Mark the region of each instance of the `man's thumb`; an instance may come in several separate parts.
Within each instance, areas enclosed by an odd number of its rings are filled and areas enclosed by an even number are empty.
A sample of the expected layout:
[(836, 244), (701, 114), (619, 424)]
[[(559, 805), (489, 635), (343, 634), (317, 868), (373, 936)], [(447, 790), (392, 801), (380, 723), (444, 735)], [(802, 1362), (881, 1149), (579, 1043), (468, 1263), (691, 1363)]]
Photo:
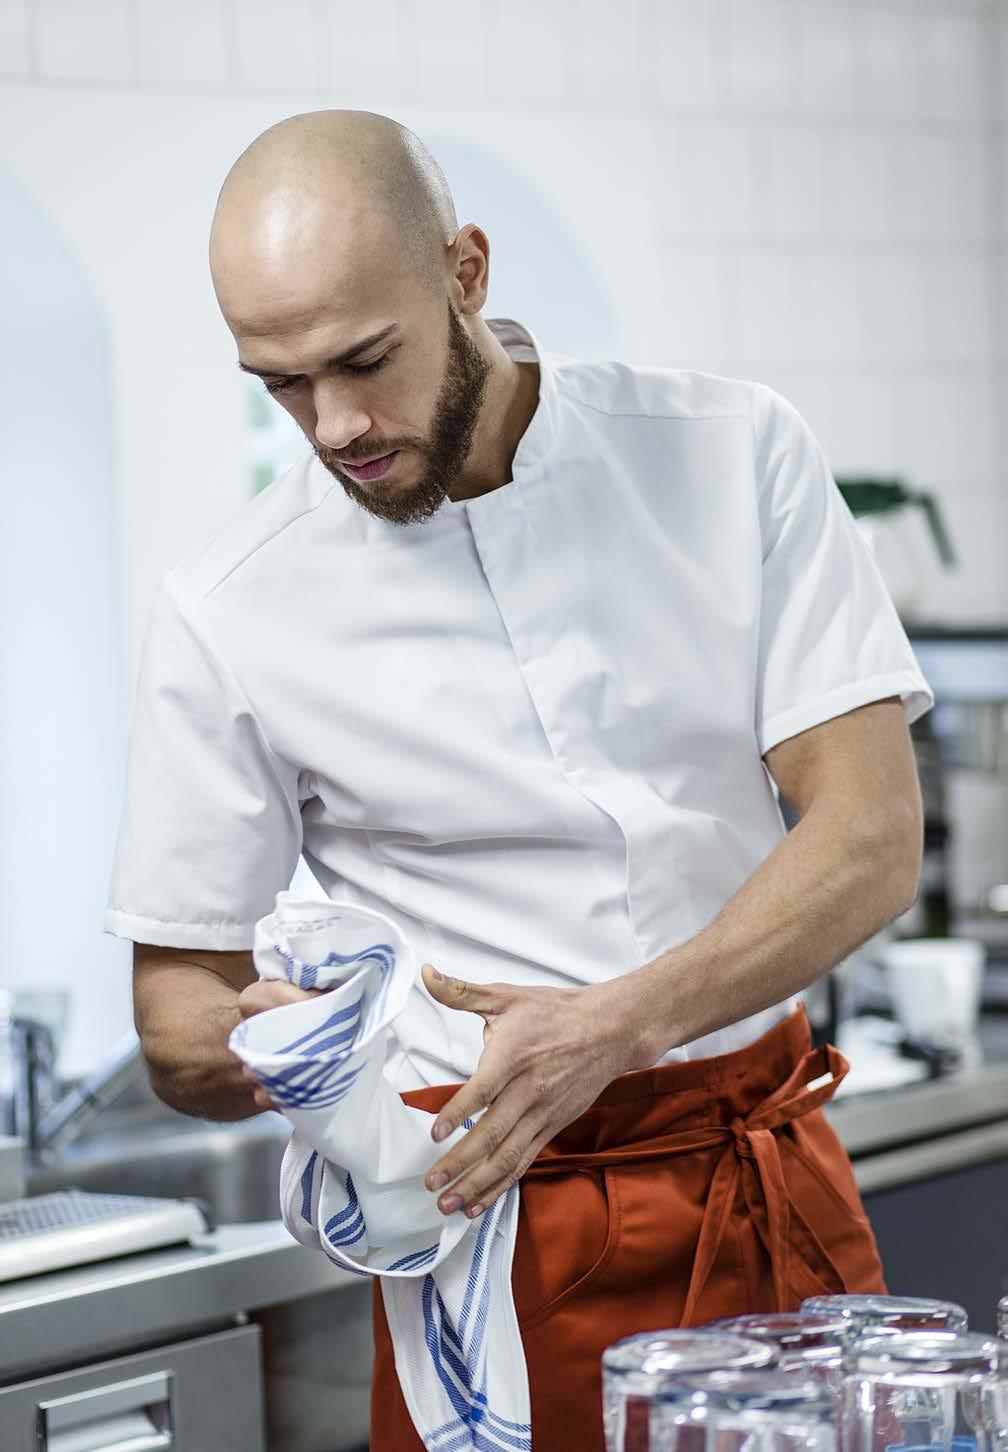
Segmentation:
[(487, 1015), (498, 1012), (501, 1007), (499, 996), (491, 986), (474, 984), (442, 974), (432, 964), (424, 963), (421, 970), (424, 985), (433, 998), (450, 1008)]

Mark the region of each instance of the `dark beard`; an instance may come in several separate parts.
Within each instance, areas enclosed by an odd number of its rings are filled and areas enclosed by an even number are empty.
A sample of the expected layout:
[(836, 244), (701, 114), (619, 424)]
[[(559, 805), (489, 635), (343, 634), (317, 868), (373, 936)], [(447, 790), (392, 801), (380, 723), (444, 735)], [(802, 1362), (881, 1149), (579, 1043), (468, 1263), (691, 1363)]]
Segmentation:
[(446, 499), (468, 456), (483, 400), (490, 368), (448, 302), (449, 334), (448, 360), (435, 408), (431, 442), (427, 445), (412, 445), (427, 456), (428, 467), (423, 479), (407, 490), (387, 494), (371, 493), (341, 472), (333, 451), (323, 446), (316, 446), (315, 451), (321, 462), (339, 481), (348, 496), (374, 517), (399, 526), (419, 524), (430, 518)]

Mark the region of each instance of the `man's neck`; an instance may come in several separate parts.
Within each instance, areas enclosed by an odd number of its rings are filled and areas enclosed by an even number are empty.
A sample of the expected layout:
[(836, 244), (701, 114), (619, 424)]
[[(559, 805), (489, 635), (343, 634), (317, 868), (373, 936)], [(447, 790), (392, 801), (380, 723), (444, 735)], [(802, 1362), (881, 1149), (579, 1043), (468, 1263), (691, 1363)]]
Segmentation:
[(501, 365), (495, 401), (487, 400), (477, 433), (477, 442), (484, 444), (481, 455), (474, 448), (467, 465), (453, 487), (450, 497), (455, 501), (474, 498), (493, 491), (511, 481), (514, 454), (535, 412), (539, 398), (539, 367), (537, 363), (517, 363), (500, 348), (506, 363)]

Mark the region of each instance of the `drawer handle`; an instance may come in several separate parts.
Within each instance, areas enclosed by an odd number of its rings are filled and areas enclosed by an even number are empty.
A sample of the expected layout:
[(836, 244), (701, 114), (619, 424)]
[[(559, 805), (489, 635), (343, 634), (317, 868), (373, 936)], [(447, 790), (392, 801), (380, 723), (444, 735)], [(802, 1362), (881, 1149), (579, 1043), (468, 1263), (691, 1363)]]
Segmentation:
[(120, 1382), (38, 1404), (37, 1439), (38, 1452), (154, 1452), (175, 1447), (172, 1410), (173, 1375), (168, 1371)]

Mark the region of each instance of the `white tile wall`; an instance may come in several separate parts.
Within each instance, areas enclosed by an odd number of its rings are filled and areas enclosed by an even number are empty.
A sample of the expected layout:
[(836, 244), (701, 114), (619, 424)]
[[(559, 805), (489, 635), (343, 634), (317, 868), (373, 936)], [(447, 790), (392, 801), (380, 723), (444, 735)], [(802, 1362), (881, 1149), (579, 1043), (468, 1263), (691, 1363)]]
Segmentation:
[(837, 143), (845, 138), (833, 128), (822, 125), (795, 126), (793, 122), (779, 119), (761, 128), (754, 149), (759, 151), (760, 195), (755, 209), (763, 236), (785, 246), (796, 241), (825, 243), (836, 231), (850, 205), (838, 192), (836, 186)]
[(655, 121), (652, 163), (658, 206), (658, 223), (665, 238), (716, 240), (751, 239), (757, 231), (758, 206), (764, 193), (761, 182), (763, 164), (756, 131), (751, 125), (731, 120), (712, 124), (689, 117), (664, 117)]
[(698, 5), (695, 0), (644, 0), (641, 23), (644, 55), (640, 93), (645, 106), (659, 110), (714, 112), (721, 98), (720, 82), (719, 7), (714, 3)]
[(720, 9), (718, 29), (718, 71), (723, 102), (730, 108), (749, 113), (794, 111), (798, 98), (797, 31), (794, 21), (794, 7), (789, 0), (715, 0)]
[(488, 3), (480, 12), (485, 25), (492, 62), (488, 79), (488, 100), (493, 104), (507, 103), (518, 108), (541, 106), (554, 113), (580, 95), (582, 82), (577, 70), (579, 7), (577, 0), (554, 0), (547, 6), (539, 0), (508, 0), (507, 4)]
[(136, 0), (137, 6), (139, 80), (142, 85), (174, 87), (220, 88), (232, 86), (237, 79), (237, 18), (230, 0), (173, 0), (169, 6), (162, 0)]
[[(321, 26), (320, 49), (325, 94), (321, 104), (334, 107), (354, 107), (382, 110), (382, 98), (413, 98), (416, 91), (426, 83), (421, 75), (431, 60), (431, 52), (439, 50), (439, 42), (445, 42), (439, 69), (432, 73), (438, 82), (459, 61), (457, 27), (452, 36), (446, 36), (444, 26), (433, 23), (427, 30), (403, 12), (396, 0), (378, 0), (364, 7), (322, 2), (318, 13)], [(433, 12), (443, 20), (444, 11)]]
[(990, 356), (989, 312), (990, 302), (990, 279), (987, 255), (983, 252), (952, 249), (921, 258), (920, 263), (924, 278), (925, 355), (941, 364), (953, 366), (966, 365), (983, 369)]
[(237, 76), (239, 86), (253, 90), (281, 91), (318, 90), (323, 82), (323, 58), (321, 46), (321, 19), (314, 0), (285, 0), (281, 6), (273, 0), (241, 0), (236, 15)]
[(27, 79), (32, 73), (32, 52), (29, 28), (28, 0), (0, 0), (0, 78), (11, 79)]
[(344, 77), (347, 62), (368, 77), (370, 86), (386, 65), (403, 68), (397, 77), (400, 92), (425, 103), (465, 105), (486, 102), (495, 84), (490, 39), (486, 25), (467, 23), (454, 8), (425, 6), (418, 0), (407, 0), (398, 19), (391, 7), (368, 8), (367, 26), (373, 27), (376, 16), (381, 33), (355, 34), (357, 12), (349, 22), (349, 33), (344, 31)]
[(847, 5), (831, 3), (808, 3), (791, 5), (797, 55), (796, 84), (798, 105), (805, 113), (856, 116), (860, 96), (861, 36), (856, 13)]
[(921, 359), (929, 356), (932, 334), (927, 315), (926, 260), (918, 251), (886, 249), (865, 252), (859, 257), (860, 343), (863, 360), (871, 368), (905, 368), (920, 364)]
[(894, 140), (895, 164), (891, 177), (896, 235), (903, 239), (926, 243), (953, 241), (982, 241), (986, 239), (990, 204), (989, 187), (989, 138), (978, 128), (974, 130), (923, 127), (919, 130), (906, 129)]
[(726, 312), (726, 273), (729, 259), (707, 250), (674, 247), (663, 254), (656, 300), (656, 327), (646, 351), (636, 350), (636, 360), (657, 365), (716, 371), (723, 368), (728, 352), (728, 318)]
[(879, 6), (861, 6), (856, 21), (860, 34), (861, 48), (857, 102), (860, 112), (871, 116), (910, 119), (920, 115), (924, 108), (927, 89), (923, 72), (924, 38), (920, 15), (911, 10)]
[(923, 14), (920, 19), (923, 55), (922, 68), (925, 85), (923, 104), (925, 114), (954, 121), (980, 122), (987, 118), (990, 102), (987, 56), (989, 41), (985, 24), (978, 23), (976, 8), (950, 10), (939, 7), (931, 14)]
[[(992, 353), (996, 363), (1003, 365), (1008, 363), (1008, 246), (1001, 244), (992, 254), (992, 271), (994, 298), (994, 305), (991, 312)], [(1003, 410), (1000, 417), (1006, 417)]]
[[(816, 402), (828, 434), (860, 464), (920, 474), (951, 495), (965, 479), (992, 490), (1001, 458), (992, 364), (1008, 354), (1008, 7), (999, 0), (636, 0), (618, 8), (603, 0), (477, 0), (463, 15), (416, 0), (286, 0), (0, 0), (0, 77), (63, 86), (77, 82), (127, 96), (138, 90), (214, 96), (221, 138), (241, 97), (277, 99), (241, 141), (278, 116), (320, 105), (360, 106), (410, 118), (415, 128), (477, 136), (535, 179), (583, 237), (587, 251), (622, 312), (627, 352), (640, 358), (787, 379)], [(180, 124), (179, 157), (200, 140)], [(1004, 586), (988, 580), (990, 608), (1000, 608)]]
[(125, 82), (133, 78), (135, 67), (135, 17), (128, 0), (34, 0), (34, 13), (38, 36), (39, 68), (42, 79), (58, 81), (72, 80), (106, 82)]

